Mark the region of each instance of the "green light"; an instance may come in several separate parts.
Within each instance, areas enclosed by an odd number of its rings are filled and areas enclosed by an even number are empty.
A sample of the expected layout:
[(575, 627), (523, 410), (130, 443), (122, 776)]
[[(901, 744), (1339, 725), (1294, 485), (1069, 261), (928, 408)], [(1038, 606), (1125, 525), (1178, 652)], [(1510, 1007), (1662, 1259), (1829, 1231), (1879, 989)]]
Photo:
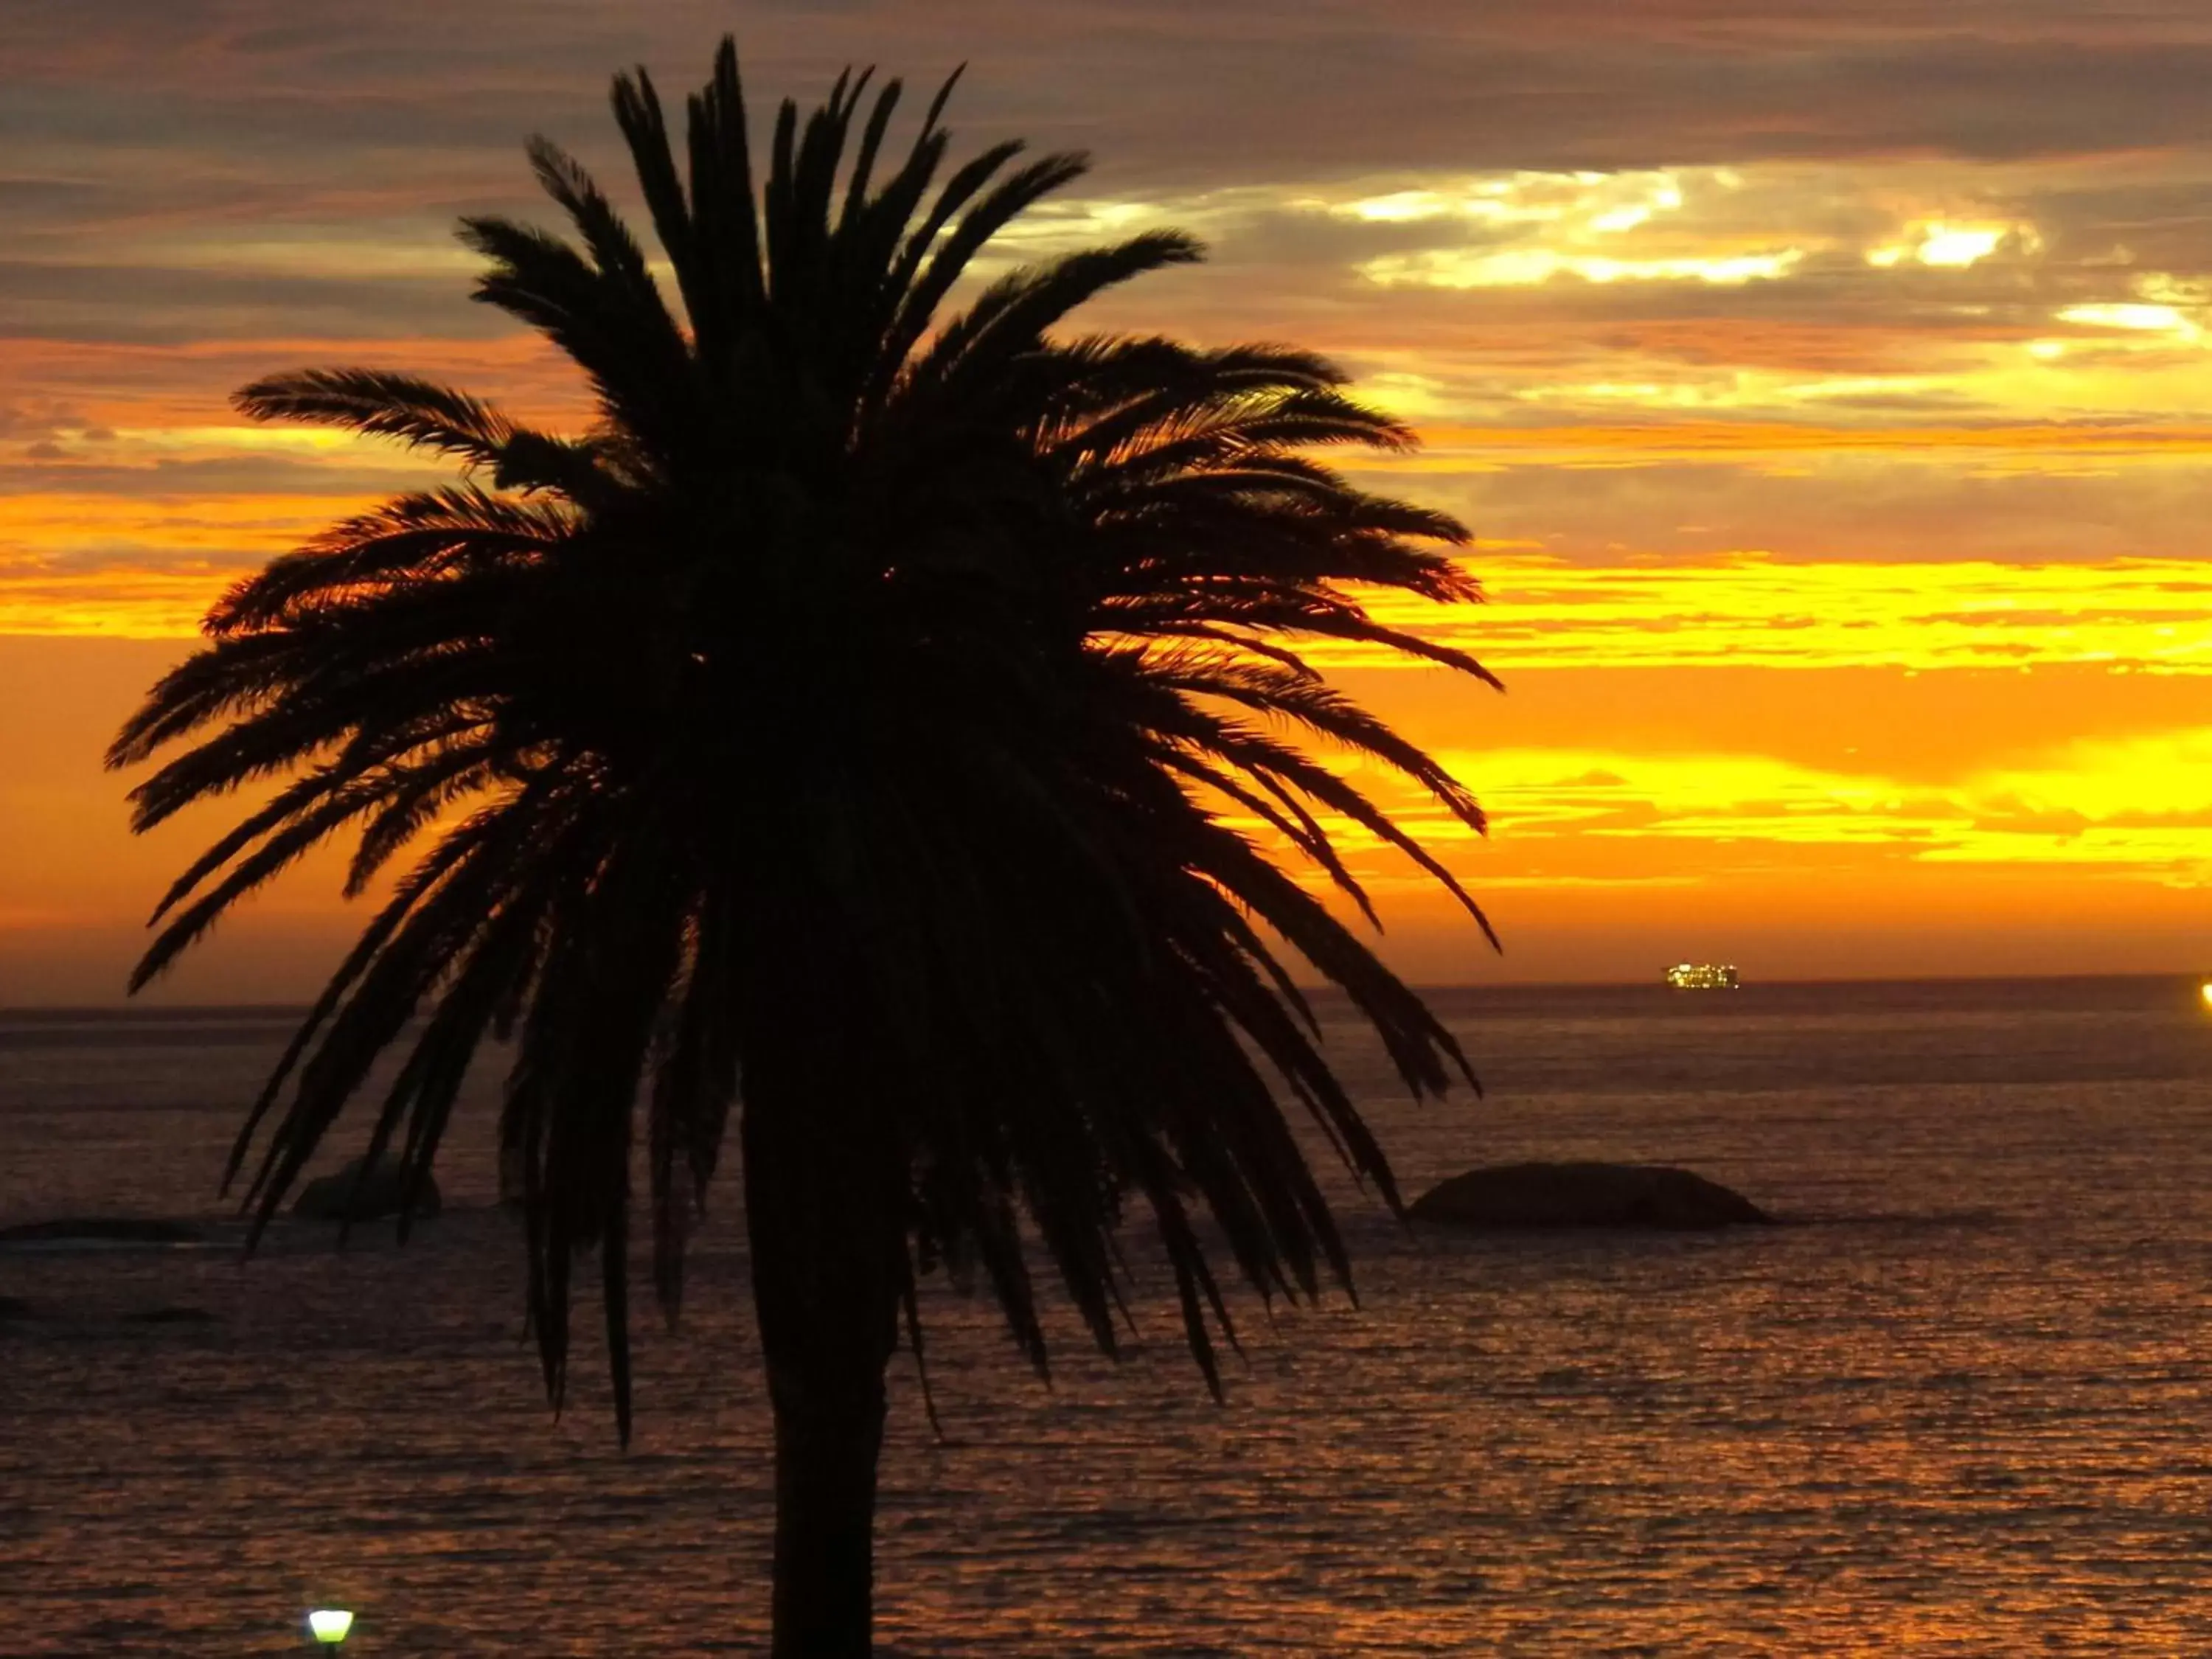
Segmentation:
[(334, 1646), (345, 1642), (354, 1619), (353, 1613), (347, 1610), (319, 1608), (308, 1612), (307, 1622), (310, 1632), (318, 1643)]

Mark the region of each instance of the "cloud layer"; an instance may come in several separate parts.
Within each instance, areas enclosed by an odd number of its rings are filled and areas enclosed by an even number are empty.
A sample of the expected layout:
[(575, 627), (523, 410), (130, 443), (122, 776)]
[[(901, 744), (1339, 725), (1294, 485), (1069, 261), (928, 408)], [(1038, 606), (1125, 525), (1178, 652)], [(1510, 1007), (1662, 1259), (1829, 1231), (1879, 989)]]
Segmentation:
[[(627, 191), (604, 99), (611, 70), (641, 60), (677, 94), (734, 27), (762, 119), (778, 94), (816, 97), (845, 62), (877, 62), (927, 85), (968, 61), (953, 118), (964, 146), (1011, 135), (1095, 154), (1097, 170), (993, 252), (998, 267), (1165, 223), (1200, 233), (1212, 259), (1114, 296), (1098, 325), (1312, 344), (1424, 432), (1423, 453), (1358, 477), (1461, 514), (1492, 603), (1461, 617), (1407, 615), (1501, 667), (1514, 693), (1469, 703), (1419, 672), (1335, 666), (1459, 766), (1496, 809), (1492, 844), (1441, 841), (1468, 880), (1589, 956), (1535, 955), (1558, 972), (1681, 925), (1689, 902), (1820, 936), (1849, 891), (1861, 941), (1943, 914), (1960, 939), (2003, 937), (2037, 882), (2100, 883), (2124, 929), (2144, 965), (2165, 965), (2212, 854), (2212, 737), (2186, 702), (2212, 663), (2212, 15), (2201, 4), (2051, 0), (1310, 0), (1036, 4), (550, 0), (339, 6), (331, 0), (9, 0), (0, 30), (0, 653), (82, 651), (87, 686), (179, 647), (210, 599), (246, 569), (425, 470), (388, 449), (245, 426), (226, 400), (241, 381), (301, 363), (356, 362), (433, 373), (567, 424), (590, 414), (564, 366), (468, 298), (471, 263), (448, 234), (461, 213), (547, 214), (528, 191), (520, 140), (546, 131)], [(62, 757), (44, 668), (0, 718), (0, 746), (46, 757), (0, 874), (0, 960), (12, 917), (109, 925), (98, 884), (51, 872), (126, 867), (118, 783)]]

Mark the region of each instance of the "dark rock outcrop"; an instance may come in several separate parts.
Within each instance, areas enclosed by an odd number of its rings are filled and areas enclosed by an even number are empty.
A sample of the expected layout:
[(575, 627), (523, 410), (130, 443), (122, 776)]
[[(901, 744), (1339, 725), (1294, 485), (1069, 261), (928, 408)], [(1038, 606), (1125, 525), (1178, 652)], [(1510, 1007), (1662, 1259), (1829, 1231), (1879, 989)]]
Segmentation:
[(0, 1227), (0, 1244), (63, 1245), (72, 1243), (164, 1245), (201, 1243), (204, 1236), (197, 1230), (183, 1224), (160, 1219), (133, 1218), (69, 1218)]
[(1464, 1227), (1493, 1229), (1603, 1228), (1682, 1231), (1771, 1223), (1773, 1218), (1741, 1194), (1692, 1172), (1673, 1167), (1590, 1163), (1536, 1163), (1485, 1167), (1450, 1178), (1421, 1196), (1409, 1207), (1412, 1218)]
[(114, 1315), (75, 1316), (43, 1312), (29, 1302), (16, 1297), (0, 1296), (0, 1328), (16, 1322), (58, 1320), (64, 1326), (76, 1330), (98, 1329), (106, 1323), (149, 1326), (196, 1326), (216, 1323), (216, 1316), (204, 1309), (188, 1305), (159, 1306)]
[(129, 1313), (123, 1316), (125, 1322), (145, 1325), (198, 1325), (214, 1323), (216, 1316), (204, 1309), (191, 1306), (165, 1306)]
[[(405, 1178), (396, 1160), (381, 1159), (362, 1179), (362, 1159), (356, 1158), (334, 1173), (310, 1182), (301, 1190), (293, 1206), (293, 1214), (313, 1219), (366, 1221), (398, 1214), (405, 1196)], [(426, 1176), (413, 1210), (417, 1217), (439, 1214), (442, 1200), (434, 1176)]]

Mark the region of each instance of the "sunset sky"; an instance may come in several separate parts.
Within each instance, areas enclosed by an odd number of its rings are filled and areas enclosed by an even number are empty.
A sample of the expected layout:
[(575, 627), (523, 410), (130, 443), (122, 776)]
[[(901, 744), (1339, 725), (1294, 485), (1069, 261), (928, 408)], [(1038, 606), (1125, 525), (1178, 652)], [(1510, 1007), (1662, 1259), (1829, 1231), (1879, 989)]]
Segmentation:
[[(203, 817), (137, 842), (99, 750), (151, 678), (189, 648), (198, 615), (239, 574), (428, 469), (373, 444), (242, 423), (228, 392), (272, 369), (354, 362), (428, 372), (569, 425), (586, 416), (563, 366), (467, 296), (472, 261), (449, 234), (460, 213), (552, 214), (530, 191), (521, 141), (543, 131), (626, 186), (604, 94), (612, 70), (642, 60), (668, 93), (696, 84), (720, 32), (737, 32), (757, 114), (787, 92), (811, 103), (847, 61), (930, 83), (969, 61), (951, 119), (963, 152), (1006, 135), (1095, 153), (1097, 171), (999, 249), (999, 264), (1160, 224), (1196, 231), (1212, 258), (1125, 289), (1093, 324), (1321, 348), (1425, 434), (1425, 450), (1361, 478), (1462, 515), (1487, 606), (1403, 618), (1472, 648), (1508, 682), (1503, 697), (1423, 671), (1344, 663), (1345, 681), (1449, 760), (1493, 814), (1486, 842), (1412, 811), (1505, 936), (1498, 959), (1379, 853), (1396, 960), (1422, 980), (1647, 979), (1680, 957), (1734, 959), (1748, 977), (2196, 969), (2212, 952), (2212, 7), (2135, 0), (1486, 0), (917, 4), (242, 0), (6, 0), (0, 27), (0, 1003), (113, 1000), (159, 888), (218, 820)], [(354, 915), (328, 864), (296, 873), (158, 991), (174, 1000), (303, 1000)]]

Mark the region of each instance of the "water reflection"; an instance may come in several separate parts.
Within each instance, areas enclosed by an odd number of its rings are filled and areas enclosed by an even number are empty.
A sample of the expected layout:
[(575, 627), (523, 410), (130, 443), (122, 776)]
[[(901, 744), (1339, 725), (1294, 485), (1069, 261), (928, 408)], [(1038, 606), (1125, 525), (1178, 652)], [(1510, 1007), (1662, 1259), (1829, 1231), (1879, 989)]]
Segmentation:
[[(1413, 1116), (1378, 1091), (1379, 1060), (1355, 1060), (1412, 1185), (1473, 1161), (1524, 1156), (1660, 1158), (1693, 1165), (1813, 1225), (1697, 1238), (1494, 1240), (1405, 1232), (1370, 1207), (1350, 1215), (1364, 1304), (1248, 1317), (1249, 1363), (1217, 1411), (1178, 1352), (1170, 1303), (1139, 1300), (1149, 1349), (1119, 1371), (1068, 1352), (1052, 1391), (1028, 1382), (988, 1310), (933, 1295), (933, 1373), (950, 1443), (928, 1435), (910, 1373), (899, 1371), (882, 1520), (883, 1642), (905, 1656), (1935, 1653), (2212, 1650), (2206, 1261), (2212, 1253), (2212, 1057), (2185, 984), (2116, 1005), (1870, 995), (1856, 1007), (1764, 1011), (1754, 986), (1711, 1019), (1628, 1004), (1464, 1004), (1455, 1011), (1496, 1091), (1483, 1106)], [(402, 1253), (370, 1238), (334, 1258), (315, 1236), (287, 1237), (243, 1274), (222, 1252), (0, 1258), (0, 1291), (62, 1313), (0, 1335), (0, 1653), (298, 1651), (300, 1609), (320, 1599), (367, 1611), (346, 1652), (611, 1655), (751, 1651), (765, 1612), (767, 1423), (758, 1409), (733, 1217), (709, 1231), (683, 1338), (641, 1331), (639, 1448), (617, 1454), (587, 1350), (567, 1418), (549, 1422), (518, 1328), (520, 1255), (494, 1189), (486, 1138), (455, 1147), (451, 1212)], [(222, 1093), (261, 1057), (245, 1042), (177, 1054), (148, 1043), (85, 1054), (0, 1046), (0, 1221), (121, 1190), (149, 1213), (194, 1210), (232, 1120)], [(204, 1307), (212, 1323), (145, 1328), (121, 1316), (150, 1304)], [(33, 1065), (64, 1079), (46, 1110), (21, 1079)]]

